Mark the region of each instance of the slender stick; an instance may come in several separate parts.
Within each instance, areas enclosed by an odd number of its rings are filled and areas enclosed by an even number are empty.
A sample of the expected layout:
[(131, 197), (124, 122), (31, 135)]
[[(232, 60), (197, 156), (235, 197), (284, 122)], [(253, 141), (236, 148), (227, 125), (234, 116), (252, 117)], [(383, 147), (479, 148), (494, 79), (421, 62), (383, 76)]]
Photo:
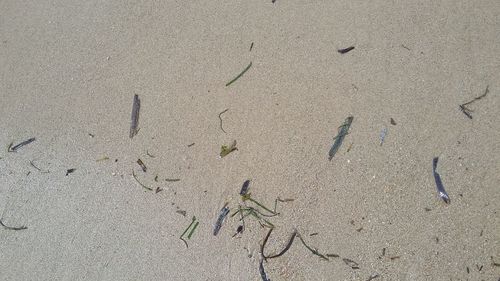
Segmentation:
[(471, 113), (474, 111), (466, 107), (468, 105), (476, 101), (481, 99), (486, 96), (489, 92), (489, 86), (487, 86), (485, 91), (482, 95), (475, 98), (470, 101), (463, 104), (459, 105), (460, 110), (470, 119), (473, 119)]
[(144, 172), (148, 171), (147, 170), (147, 168), (141, 159), (139, 159), (138, 158), (137, 163), (141, 168), (143, 171)]
[(165, 181), (170, 182), (176, 182), (181, 180), (179, 179), (174, 179), (166, 178)]
[(252, 62), (250, 62), (250, 63), (242, 72), (229, 82), (226, 85), (226, 87), (230, 85), (240, 78), (245, 72), (247, 72), (252, 65)]
[(489, 85), (488, 85), (485, 91), (482, 95), (477, 97), (470, 101), (466, 103), (462, 104), (463, 106), (468, 105), (476, 101), (477, 100), (479, 100), (486, 96), (489, 92)]
[(269, 256), (265, 256), (264, 251), (264, 246), (270, 236), (272, 229), (270, 229), (270, 230), (266, 236), (263, 243), (261, 247), (261, 252), (264, 258), (267, 259), (276, 258), (281, 256), (287, 252), (291, 247), (297, 234), (298, 234), (296, 230), (293, 232), (288, 242), (282, 251), (281, 251), (277, 254)]
[(132, 174), (134, 179), (136, 180), (138, 184), (142, 186), (144, 188), (151, 191), (154, 189), (152, 188), (147, 186), (140, 182), (137, 178), (134, 171), (132, 169)]
[(6, 226), (0, 219), (0, 225), (4, 227), (5, 229), (9, 230), (13, 230), (17, 231), (18, 230), (23, 230), (28, 228), (25, 226), (18, 227), (14, 227)]
[(10, 144), (8, 148), (8, 152), (17, 152), (18, 149), (26, 145), (27, 145), (36, 140), (35, 138), (31, 138), (29, 139), (24, 141), (14, 146), (12, 146), (12, 143)]
[(337, 51), (341, 54), (344, 54), (349, 52), (354, 49), (356, 48), (353, 46), (350, 47), (342, 49), (340, 49)]

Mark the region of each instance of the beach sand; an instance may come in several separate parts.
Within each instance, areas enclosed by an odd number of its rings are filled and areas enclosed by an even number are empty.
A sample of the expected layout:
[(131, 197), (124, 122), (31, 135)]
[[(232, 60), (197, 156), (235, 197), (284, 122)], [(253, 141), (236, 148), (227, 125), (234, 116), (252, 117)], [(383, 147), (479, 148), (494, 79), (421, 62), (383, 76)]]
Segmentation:
[[(295, 200), (278, 204), (279, 215), (268, 219), (275, 227), (265, 249), (267, 255), (281, 251), (294, 229), (319, 253), (339, 255), (326, 261), (312, 254), (297, 240), (285, 255), (263, 263), (270, 280), (366, 280), (378, 274), (377, 280), (497, 280), (500, 276), (500, 35), (500, 2), (490, 1), (250, 1), (22, 1), (0, 0), (0, 143), (6, 148), (0, 152), (0, 218), (6, 226), (27, 226), (25, 230), (0, 229), (1, 280), (262, 280), (259, 273), (260, 245), (268, 230), (248, 216), (243, 234), (234, 237), (239, 217), (228, 217), (217, 237), (211, 233), (220, 210), (225, 204), (234, 212), (241, 201), (239, 190), (244, 181), (251, 178), (250, 191), (254, 199), (271, 208), (278, 197)], [(339, 127), (350, 114), (355, 119), (337, 154), (328, 162), (328, 154)], [(439, 157), (438, 172), (452, 201), (448, 205), (438, 198), (432, 168), (432, 158)], [(139, 95), (141, 104), (138, 135), (128, 138), (133, 95)], [(199, 225), (186, 246), (179, 237), (195, 215)], [(459, 105), (482, 95), (488, 85), (488, 95), (470, 105), (472, 120), (459, 110)], [(19, 143), (33, 136), (37, 140), (13, 153), (5, 152), (9, 143)], [(222, 159), (219, 155), (221, 147), (236, 140), (238, 149)], [(163, 189), (159, 194), (141, 187), (132, 176), (132, 170), (143, 185)], [(229, 87), (224, 86), (252, 62), (250, 69)], [(360, 269), (351, 268), (342, 259), (355, 261)], [(388, 131), (382, 146), (379, 137), (384, 127)], [(336, 51), (351, 46), (356, 48), (343, 55)], [(144, 173), (136, 162), (140, 158), (147, 167)], [(221, 116), (225, 133), (220, 128), (219, 113), (228, 108)], [(166, 182), (165, 178), (179, 178), (178, 182)]]

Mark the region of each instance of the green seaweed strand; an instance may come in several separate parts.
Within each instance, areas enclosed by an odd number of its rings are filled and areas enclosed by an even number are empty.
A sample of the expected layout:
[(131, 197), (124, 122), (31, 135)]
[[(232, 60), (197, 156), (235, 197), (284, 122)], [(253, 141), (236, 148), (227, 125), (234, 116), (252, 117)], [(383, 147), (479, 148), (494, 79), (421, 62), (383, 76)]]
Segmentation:
[(230, 85), (240, 78), (245, 72), (247, 72), (252, 65), (252, 62), (250, 62), (250, 63), (242, 72), (229, 82), (226, 85), (226, 87)]

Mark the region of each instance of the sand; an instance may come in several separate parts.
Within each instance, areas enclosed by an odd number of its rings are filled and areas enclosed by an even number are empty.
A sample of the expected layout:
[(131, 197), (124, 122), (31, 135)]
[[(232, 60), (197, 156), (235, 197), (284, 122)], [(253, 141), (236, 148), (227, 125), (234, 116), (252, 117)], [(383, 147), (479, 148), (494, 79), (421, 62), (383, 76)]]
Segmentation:
[[(377, 280), (498, 280), (500, 271), (500, 233), (500, 35), (500, 5), (498, 1), (275, 1), (82, 1), (0, 1), (0, 143), (6, 148), (0, 152), (0, 219), (7, 225), (29, 227), (19, 231), (0, 229), (1, 280), (262, 280), (258, 270), (259, 246), (268, 230), (248, 218), (244, 233), (233, 238), (239, 218), (228, 218), (217, 236), (211, 234), (218, 213), (225, 203), (234, 210), (241, 201), (238, 193), (243, 182), (249, 178), (252, 197), (270, 207), (277, 197), (295, 199), (278, 205), (280, 215), (269, 219), (276, 226), (266, 248), (267, 253), (279, 252), (295, 229), (319, 253), (340, 255), (325, 262), (296, 242), (284, 256), (269, 260), (263, 265), (272, 280), (364, 280), (377, 273)], [(327, 156), (338, 128), (349, 114), (355, 117), (349, 133), (332, 161)], [(452, 202), (448, 205), (438, 198), (432, 171), (432, 158), (439, 156), (438, 171)], [(142, 99), (138, 135), (129, 139), (130, 117), (134, 93)], [(179, 237), (194, 215), (200, 223), (186, 247)], [(490, 94), (471, 105), (473, 120), (464, 115), (457, 106), (481, 95), (489, 85)], [(6, 153), (8, 143), (17, 143), (34, 136), (37, 140), (13, 153)], [(220, 147), (237, 139), (238, 150), (220, 159)], [(157, 194), (141, 187), (132, 176), (132, 170), (143, 184), (163, 190)], [(252, 61), (252, 67), (229, 87), (224, 86)], [(353, 269), (343, 262), (343, 257), (359, 263), (359, 269)], [(356, 48), (343, 56), (336, 50), (351, 46)], [(222, 116), (225, 133), (220, 130), (218, 114), (228, 108)], [(385, 142), (380, 146), (379, 133), (387, 127)], [(145, 174), (136, 162), (140, 158), (148, 168)], [(164, 178), (180, 178), (179, 182), (165, 182)], [(77, 169), (66, 177), (66, 169)]]

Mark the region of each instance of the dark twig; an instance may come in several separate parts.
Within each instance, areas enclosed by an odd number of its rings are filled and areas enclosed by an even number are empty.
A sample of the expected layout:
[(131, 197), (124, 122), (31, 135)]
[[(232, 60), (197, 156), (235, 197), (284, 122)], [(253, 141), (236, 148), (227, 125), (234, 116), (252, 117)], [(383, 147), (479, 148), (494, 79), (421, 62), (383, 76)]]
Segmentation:
[(137, 163), (141, 168), (143, 171), (144, 172), (148, 171), (147, 170), (147, 168), (141, 159), (139, 159), (138, 158)]
[(485, 90), (485, 91), (481, 96), (477, 97), (470, 101), (466, 103), (462, 104), (462, 105), (466, 106), (464, 105), (468, 105), (476, 101), (481, 99), (486, 96), (489, 92), (489, 84), (486, 89)]
[(0, 219), (0, 225), (4, 227), (5, 229), (9, 230), (13, 230), (17, 231), (18, 230), (23, 230), (28, 228), (25, 226), (18, 227), (14, 227), (6, 226)]
[(470, 119), (473, 119), (471, 113), (473, 111), (467, 108), (463, 105), (459, 105), (460, 110)]
[(26, 145), (27, 145), (36, 140), (35, 138), (31, 138), (29, 139), (24, 141), (14, 146), (12, 146), (13, 144), (12, 142), (8, 147), (8, 152), (17, 152), (18, 149)]
[(221, 115), (228, 111), (228, 109), (223, 110), (222, 112), (220, 112), (218, 116), (220, 120), (220, 128), (224, 133), (228, 133), (223, 129), (223, 121), (221, 117)]
[(340, 54), (344, 54), (349, 52), (354, 49), (356, 48), (353, 46), (343, 49), (339, 49), (338, 51)]
[(170, 182), (176, 182), (181, 180), (176, 178), (175, 179), (167, 178), (166, 178), (165, 181)]
[(282, 251), (281, 250), (278, 254), (267, 256), (264, 253), (264, 247), (268, 240), (270, 236), (273, 229), (272, 227), (268, 232), (261, 246), (261, 253), (265, 260), (279, 257), (286, 253), (291, 247), (295, 238), (297, 235), (298, 234), (296, 230), (293, 232), (288, 242)]
[(272, 232), (273, 228), (271, 228), (268, 232), (264, 239), (262, 244), (261, 245), (261, 253), (264, 258), (265, 259), (269, 259), (279, 257), (286, 253), (290, 248), (296, 236), (299, 238), (304, 246), (315, 255), (316, 255), (323, 259), (329, 261), (328, 257), (320, 253), (319, 252), (318, 250), (314, 249), (305, 243), (305, 242), (299, 233), (295, 230), (294, 231), (291, 236), (288, 243), (287, 244), (283, 250), (277, 254), (270, 256), (265, 256), (264, 252), (264, 248)]
[(489, 92), (489, 86), (487, 86), (485, 91), (482, 95), (475, 98), (470, 101), (463, 104), (459, 105), (460, 110), (470, 119), (473, 119), (471, 113), (474, 111), (470, 109), (466, 106), (476, 101), (481, 99), (486, 96)]
[(264, 255), (264, 251), (265, 245), (266, 245), (269, 238), (272, 232), (273, 228), (270, 228), (264, 239), (262, 244), (261, 245), (261, 252), (260, 250), (262, 257), (266, 258), (265, 257)]

